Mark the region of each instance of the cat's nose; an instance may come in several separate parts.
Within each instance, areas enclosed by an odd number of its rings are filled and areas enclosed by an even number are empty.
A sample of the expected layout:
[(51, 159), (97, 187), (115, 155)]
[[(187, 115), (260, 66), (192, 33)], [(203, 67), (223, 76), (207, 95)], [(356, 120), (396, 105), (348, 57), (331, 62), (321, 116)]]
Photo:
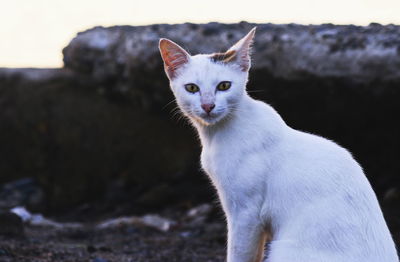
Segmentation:
[(213, 109), (214, 107), (215, 109), (215, 104), (201, 104), (201, 106), (206, 113), (209, 114)]

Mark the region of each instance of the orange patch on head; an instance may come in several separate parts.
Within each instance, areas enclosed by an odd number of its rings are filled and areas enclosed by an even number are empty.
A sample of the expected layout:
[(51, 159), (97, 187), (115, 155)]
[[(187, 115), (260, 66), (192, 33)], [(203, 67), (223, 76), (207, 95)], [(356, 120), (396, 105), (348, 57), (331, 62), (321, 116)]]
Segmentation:
[(230, 50), (224, 53), (215, 53), (210, 56), (211, 60), (215, 62), (219, 62), (226, 63), (233, 61), (233, 60), (236, 56), (236, 51), (234, 50)]

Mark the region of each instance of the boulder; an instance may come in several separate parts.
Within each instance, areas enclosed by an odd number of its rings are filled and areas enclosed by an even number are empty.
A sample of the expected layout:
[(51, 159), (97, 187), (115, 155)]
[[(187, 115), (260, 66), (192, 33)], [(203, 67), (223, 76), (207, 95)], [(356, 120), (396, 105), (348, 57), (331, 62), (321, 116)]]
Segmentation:
[(263, 24), (252, 24), (243, 22), (238, 24), (221, 24), (217, 23), (201, 24), (192, 24), (188, 23), (175, 25), (164, 24), (134, 27), (124, 26), (117, 26), (108, 28), (96, 27), (77, 35), (63, 50), (65, 66), (79, 72), (90, 74), (95, 79), (102, 81), (109, 79), (132, 80), (143, 79), (143, 72), (157, 74), (162, 65), (157, 47), (160, 37), (168, 38), (176, 42), (188, 50), (191, 54), (217, 52), (225, 50), (242, 37), (252, 28), (257, 26), (257, 30), (253, 50), (252, 68), (256, 71), (260, 70), (273, 76), (290, 80), (299, 80), (311, 77), (327, 78), (338, 77), (365, 83), (380, 80), (387, 81), (400, 79), (399, 65), (400, 61), (400, 42), (399, 37), (400, 27), (392, 25), (383, 26), (378, 24), (372, 24), (366, 27), (349, 25), (337, 26), (330, 24), (308, 26), (293, 24), (285, 25)]

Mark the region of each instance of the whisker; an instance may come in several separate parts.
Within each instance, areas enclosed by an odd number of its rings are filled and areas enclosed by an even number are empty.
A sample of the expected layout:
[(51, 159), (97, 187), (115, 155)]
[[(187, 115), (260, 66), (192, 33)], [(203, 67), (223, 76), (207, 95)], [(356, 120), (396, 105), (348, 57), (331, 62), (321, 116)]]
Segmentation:
[(184, 108), (180, 108), (177, 104), (171, 111), (172, 114), (171, 119), (172, 119), (178, 123), (182, 121), (185, 123), (186, 123), (186, 117), (182, 110), (189, 111), (191, 111), (187, 109), (189, 108), (182, 107)]
[(247, 93), (253, 93), (262, 92), (266, 92), (266, 90), (248, 90)]
[(177, 100), (175, 99), (172, 100), (165, 105), (162, 109), (163, 110), (169, 105)]

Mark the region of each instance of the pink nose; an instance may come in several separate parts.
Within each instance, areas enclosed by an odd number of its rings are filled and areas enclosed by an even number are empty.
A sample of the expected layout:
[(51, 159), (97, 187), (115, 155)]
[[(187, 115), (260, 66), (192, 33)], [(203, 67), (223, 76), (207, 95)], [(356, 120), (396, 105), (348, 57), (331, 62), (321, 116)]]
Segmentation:
[(209, 114), (213, 109), (214, 107), (215, 109), (215, 104), (202, 104), (201, 106), (206, 113)]

